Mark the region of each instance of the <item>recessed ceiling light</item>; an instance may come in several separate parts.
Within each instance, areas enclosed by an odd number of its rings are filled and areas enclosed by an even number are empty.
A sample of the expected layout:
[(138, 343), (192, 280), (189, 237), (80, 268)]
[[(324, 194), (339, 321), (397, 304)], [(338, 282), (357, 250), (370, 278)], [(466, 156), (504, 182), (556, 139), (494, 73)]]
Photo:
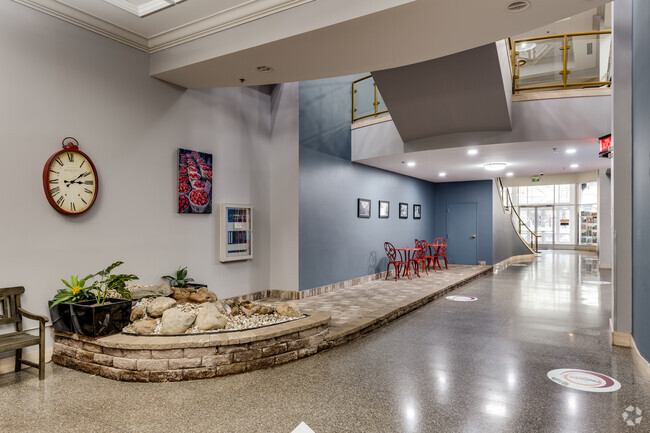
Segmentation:
[(478, 152), (478, 150), (476, 149), (469, 149), (467, 152), (468, 155), (476, 155)]
[(407, 162), (407, 166), (409, 167), (413, 167), (417, 164), (416, 163), (412, 161), (408, 161), (410, 162)]
[(572, 168), (577, 168), (580, 166), (576, 163), (572, 164), (569, 166)]
[(565, 152), (568, 154), (574, 154), (576, 153), (576, 149), (574, 148), (569, 148), (568, 150), (567, 148)]
[(444, 177), (446, 176), (446, 172), (440, 172), (439, 175), (439, 177)]
[(257, 66), (257, 71), (262, 72), (269, 72), (273, 70), (272, 67), (268, 66), (261, 65), (263, 66)]
[(530, 6), (530, 2), (526, 0), (517, 0), (519, 1), (514, 1), (510, 3), (506, 6), (506, 9), (511, 12), (518, 12), (522, 11), (526, 9)]
[(515, 174), (512, 172), (508, 172), (507, 171), (506, 176), (511, 177)]
[(507, 164), (502, 162), (495, 162), (497, 163), (492, 163), (484, 164), (483, 166), (485, 170), (492, 171), (497, 171), (501, 170), (505, 168)]

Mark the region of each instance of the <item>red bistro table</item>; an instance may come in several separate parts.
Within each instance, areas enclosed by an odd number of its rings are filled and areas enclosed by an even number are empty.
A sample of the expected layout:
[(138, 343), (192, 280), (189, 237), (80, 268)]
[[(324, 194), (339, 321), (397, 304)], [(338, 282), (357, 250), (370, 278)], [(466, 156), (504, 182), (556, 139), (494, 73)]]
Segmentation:
[(410, 248), (395, 248), (396, 251), (399, 251), (400, 256), (401, 260), (405, 260), (407, 264), (406, 268), (403, 273), (403, 276), (408, 276), (409, 279), (411, 279), (410, 264), (411, 256), (411, 252), (414, 251), (418, 251), (421, 249), (419, 248), (412, 247)]

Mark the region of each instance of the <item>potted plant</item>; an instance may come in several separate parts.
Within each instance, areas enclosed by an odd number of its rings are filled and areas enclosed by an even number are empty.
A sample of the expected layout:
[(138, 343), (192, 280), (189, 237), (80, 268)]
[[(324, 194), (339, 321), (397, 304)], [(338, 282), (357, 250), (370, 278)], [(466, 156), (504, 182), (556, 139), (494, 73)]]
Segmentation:
[[(55, 329), (72, 332), (90, 337), (100, 337), (120, 332), (129, 322), (131, 311), (130, 293), (126, 286), (126, 282), (139, 279), (135, 274), (112, 274), (113, 270), (124, 263), (118, 260), (106, 268), (79, 280), (78, 277), (72, 277), (70, 282), (63, 280), (67, 288), (58, 291), (54, 300), (50, 302), (50, 310), (53, 322), (59, 322)], [(122, 298), (111, 297), (118, 293)], [(91, 283), (87, 288), (86, 283)]]
[(181, 268), (179, 265), (179, 269), (176, 272), (176, 278), (168, 275), (160, 277), (168, 280), (170, 287), (175, 287), (182, 288), (187, 287), (195, 279), (187, 277), (187, 267)]
[(48, 301), (53, 328), (60, 331), (74, 332), (71, 316), (70, 304), (86, 300), (92, 297), (89, 288), (85, 287), (86, 282), (90, 275), (80, 280), (77, 276), (71, 276), (70, 281), (61, 280), (67, 287), (58, 291), (53, 300)]

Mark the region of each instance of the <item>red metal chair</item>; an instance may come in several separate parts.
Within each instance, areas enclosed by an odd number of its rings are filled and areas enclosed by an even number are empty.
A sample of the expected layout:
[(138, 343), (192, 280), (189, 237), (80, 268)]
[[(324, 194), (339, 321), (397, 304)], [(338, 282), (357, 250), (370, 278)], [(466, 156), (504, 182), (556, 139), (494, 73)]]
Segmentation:
[(416, 274), (420, 277), (420, 265), (423, 265), (426, 273), (428, 274), (427, 266), (428, 260), (426, 255), (428, 250), (427, 241), (418, 241), (416, 238), (415, 243), (415, 247), (419, 249), (414, 252), (411, 262), (413, 262)]
[(388, 260), (386, 275), (385, 279), (387, 279), (389, 272), (389, 268), (392, 263), (395, 268), (395, 281), (398, 278), (400, 269), (402, 265), (406, 268), (409, 264), (400, 257), (399, 261), (397, 257), (397, 252), (394, 247), (390, 242), (385, 242), (384, 245), (385, 250)]
[(436, 245), (436, 250), (434, 262), (434, 269), (436, 261), (441, 270), (442, 268), (438, 258), (442, 257), (445, 262), (445, 268), (448, 269), (447, 255), (446, 251), (447, 243), (446, 239), (442, 238), (436, 238), (433, 242), (434, 245)]

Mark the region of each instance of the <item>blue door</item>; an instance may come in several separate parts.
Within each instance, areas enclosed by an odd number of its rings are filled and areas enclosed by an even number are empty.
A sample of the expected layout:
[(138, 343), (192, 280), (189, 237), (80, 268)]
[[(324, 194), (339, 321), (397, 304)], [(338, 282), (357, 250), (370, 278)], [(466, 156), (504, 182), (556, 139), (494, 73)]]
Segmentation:
[(477, 265), (477, 206), (476, 202), (469, 202), (467, 203), (448, 203), (447, 224), (448, 237), (447, 242), (447, 252), (449, 263)]

